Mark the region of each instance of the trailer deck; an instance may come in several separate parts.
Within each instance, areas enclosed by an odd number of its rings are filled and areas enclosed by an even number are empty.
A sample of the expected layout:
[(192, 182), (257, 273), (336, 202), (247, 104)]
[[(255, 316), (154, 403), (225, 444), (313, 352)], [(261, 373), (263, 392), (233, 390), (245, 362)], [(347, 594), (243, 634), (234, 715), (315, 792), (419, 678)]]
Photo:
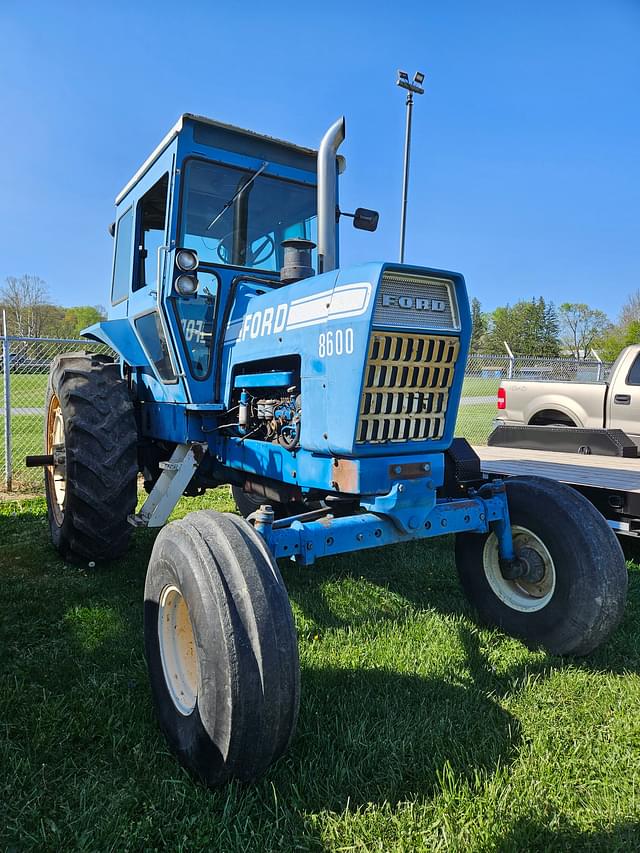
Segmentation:
[(542, 476), (568, 484), (583, 492), (606, 517), (611, 527), (621, 533), (636, 535), (640, 534), (640, 458), (627, 458), (598, 455), (584, 455), (573, 453), (487, 446), (475, 446), (474, 450), (480, 458), (482, 472), (487, 476)]

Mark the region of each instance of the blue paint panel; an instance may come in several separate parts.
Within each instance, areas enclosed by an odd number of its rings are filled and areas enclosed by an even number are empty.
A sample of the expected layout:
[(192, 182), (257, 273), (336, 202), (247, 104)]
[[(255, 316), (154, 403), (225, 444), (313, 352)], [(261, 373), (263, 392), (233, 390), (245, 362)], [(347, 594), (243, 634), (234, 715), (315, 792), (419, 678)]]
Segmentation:
[(236, 375), (234, 382), (234, 389), (244, 388), (249, 389), (289, 387), (294, 384), (295, 375), (291, 372), (281, 371), (274, 371), (269, 373)]

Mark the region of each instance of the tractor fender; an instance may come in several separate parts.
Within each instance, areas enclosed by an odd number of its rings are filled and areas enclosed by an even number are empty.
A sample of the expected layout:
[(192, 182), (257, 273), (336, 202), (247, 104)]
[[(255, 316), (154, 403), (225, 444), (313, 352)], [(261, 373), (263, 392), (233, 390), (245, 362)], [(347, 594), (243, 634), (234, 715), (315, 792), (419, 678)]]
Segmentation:
[(133, 367), (149, 367), (149, 361), (128, 319), (112, 319), (98, 322), (83, 330), (80, 336), (104, 343), (110, 347), (128, 364)]

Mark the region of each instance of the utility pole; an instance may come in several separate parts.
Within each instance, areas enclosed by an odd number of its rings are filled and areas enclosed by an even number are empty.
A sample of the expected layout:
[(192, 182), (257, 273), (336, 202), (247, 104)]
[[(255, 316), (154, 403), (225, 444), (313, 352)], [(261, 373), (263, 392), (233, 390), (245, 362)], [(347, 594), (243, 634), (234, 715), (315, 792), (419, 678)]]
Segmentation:
[(409, 173), (412, 122), (413, 94), (424, 94), (423, 82), (425, 75), (421, 72), (416, 72), (411, 83), (407, 72), (399, 69), (396, 84), (407, 91), (406, 104), (406, 124), (404, 154), (402, 205), (400, 231), (400, 263), (404, 262), (405, 247), (406, 225)]

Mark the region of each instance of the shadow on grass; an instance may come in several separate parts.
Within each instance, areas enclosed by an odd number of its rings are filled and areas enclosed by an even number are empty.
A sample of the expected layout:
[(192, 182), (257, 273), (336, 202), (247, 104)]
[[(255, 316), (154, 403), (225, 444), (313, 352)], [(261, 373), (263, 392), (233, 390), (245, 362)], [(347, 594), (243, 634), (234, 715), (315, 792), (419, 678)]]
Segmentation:
[(396, 803), (416, 796), (431, 798), (439, 788), (445, 776), (461, 777), (472, 783), (480, 771), (493, 772), (498, 765), (509, 764), (519, 743), (519, 726), (515, 719), (476, 687), (448, 683), (442, 679), (367, 669), (303, 668), (303, 699), (297, 733), (290, 757), (296, 767), (296, 787), (307, 809), (339, 811), (372, 803)]
[[(360, 615), (345, 617), (337, 613), (326, 593), (325, 587), (348, 579), (363, 580), (404, 601), (408, 607), (372, 607), (366, 617), (370, 622), (385, 619), (411, 618), (414, 610), (431, 610), (444, 615), (463, 616), (474, 621), (478, 618), (473, 607), (465, 599), (457, 578), (453, 552), (453, 537), (444, 537), (434, 542), (416, 542), (328, 558), (307, 569), (284, 563), (283, 574), (292, 599), (312, 623), (322, 629), (349, 628), (364, 620)], [(545, 661), (536, 663), (536, 671), (567, 665), (577, 666), (591, 671), (617, 673), (640, 672), (640, 572), (636, 565), (629, 573), (628, 598), (622, 622), (606, 643), (584, 658), (562, 658), (549, 655)]]
[(629, 822), (621, 823), (605, 830), (585, 831), (570, 824), (565, 820), (555, 821), (551, 815), (546, 822), (542, 822), (539, 815), (520, 819), (496, 844), (496, 853), (522, 853), (525, 849), (529, 853), (591, 853), (598, 851), (609, 853), (616, 853), (620, 852), (631, 853), (640, 849), (640, 825)]

